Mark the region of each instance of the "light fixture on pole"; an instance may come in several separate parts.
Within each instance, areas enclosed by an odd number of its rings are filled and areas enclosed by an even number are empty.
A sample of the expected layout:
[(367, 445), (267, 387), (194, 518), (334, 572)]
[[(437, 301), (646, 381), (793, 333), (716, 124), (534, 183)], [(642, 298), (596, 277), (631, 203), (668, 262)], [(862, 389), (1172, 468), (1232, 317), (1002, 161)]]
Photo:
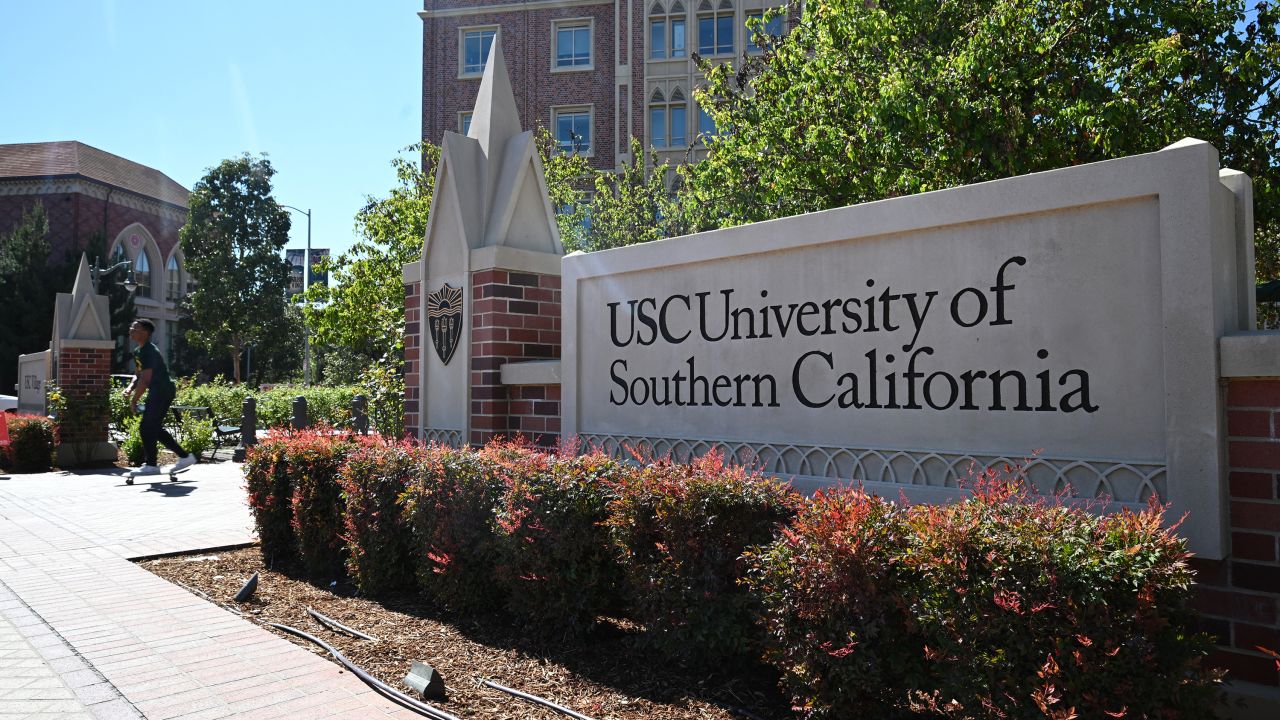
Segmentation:
[(107, 268), (100, 268), (100, 258), (95, 256), (94, 264), (90, 268), (91, 279), (93, 283), (95, 292), (98, 291), (102, 277), (110, 274), (121, 268), (128, 267), (129, 269), (123, 285), (127, 292), (132, 293), (137, 289), (137, 284), (132, 261), (126, 260)]
[[(303, 290), (304, 298), (309, 287), (311, 264), (311, 225), (312, 213), (310, 209), (304, 210), (290, 205), (278, 204), (282, 207), (303, 214), (307, 217), (307, 236), (306, 247), (303, 264)], [(309, 338), (309, 332), (306, 326), (305, 313), (303, 318), (304, 332), (304, 386), (309, 386), (311, 379), (311, 352)]]

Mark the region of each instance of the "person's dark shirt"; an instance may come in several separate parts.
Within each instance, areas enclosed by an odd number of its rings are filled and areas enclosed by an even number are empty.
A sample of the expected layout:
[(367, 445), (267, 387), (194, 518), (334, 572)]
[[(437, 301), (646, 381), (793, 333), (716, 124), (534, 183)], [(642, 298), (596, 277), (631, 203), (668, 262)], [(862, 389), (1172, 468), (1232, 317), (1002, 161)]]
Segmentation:
[(140, 376), (144, 370), (150, 369), (152, 373), (148, 391), (155, 391), (169, 396), (173, 395), (176, 389), (168, 371), (167, 366), (162, 355), (155, 344), (150, 341), (133, 350), (136, 374)]

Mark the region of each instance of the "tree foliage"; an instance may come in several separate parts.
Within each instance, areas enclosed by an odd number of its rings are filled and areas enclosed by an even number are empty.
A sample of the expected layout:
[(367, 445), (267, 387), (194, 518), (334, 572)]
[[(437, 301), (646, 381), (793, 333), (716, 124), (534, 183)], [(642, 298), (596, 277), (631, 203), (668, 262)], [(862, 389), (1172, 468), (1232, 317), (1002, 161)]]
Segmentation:
[(240, 380), (241, 356), (248, 345), (260, 343), (279, 331), (280, 318), (288, 317), (285, 304), (290, 270), (281, 253), (288, 239), (290, 216), (272, 197), (272, 178), (276, 171), (265, 157), (254, 158), (247, 154), (223, 161), (197, 182), (190, 196), (188, 220), (179, 235), (189, 273), (197, 287), (186, 298), (185, 308), (192, 318), (187, 339), (215, 354), (226, 353), (236, 382)]
[(585, 203), (587, 220), (576, 229), (573, 246), (566, 243), (566, 250), (595, 251), (661, 239), (677, 234), (678, 214), (674, 199), (665, 186), (669, 171), (666, 161), (646, 171), (646, 154), (640, 141), (632, 137), (630, 161), (622, 163), (616, 172), (596, 172), (594, 179), (594, 192), (589, 203)]
[(0, 394), (11, 394), (17, 378), (17, 356), (47, 349), (51, 337), (55, 294), (60, 291), (69, 292), (71, 287), (61, 288), (55, 284), (54, 277), (62, 274), (51, 263), (51, 246), (48, 238), (49, 226), (43, 205), (38, 202), (24, 213), (18, 225), (6, 236), (0, 236), (0, 307), (13, 309), (22, 308), (22, 312), (11, 312), (0, 326)]
[(330, 285), (311, 285), (306, 295), (307, 303), (302, 312), (318, 343), (351, 348), (372, 358), (401, 357), (403, 349), (404, 293), (402, 270), (404, 264), (420, 259), (432, 195), (435, 170), (439, 160), (439, 149), (432, 144), (420, 143), (405, 148), (391, 163), (396, 172), (397, 184), (383, 197), (366, 196), (366, 201), (355, 217), (355, 228), (360, 237), (346, 253), (325, 261), (324, 270), (329, 271)]
[(693, 229), (723, 227), (1157, 150), (1187, 136), (1209, 141), (1220, 150), (1223, 165), (1248, 173), (1254, 179), (1260, 270), (1274, 273), (1276, 253), (1274, 227), (1280, 216), (1280, 122), (1278, 13), (1269, 3), (1238, 0), (1151, 0), (1139, 3), (1110, 3), (1091, 0), (821, 0), (805, 3), (801, 20), (778, 42), (759, 38), (767, 50), (733, 65), (703, 66), (708, 83), (697, 99), (726, 133), (710, 140), (709, 158), (686, 168), (681, 210)]

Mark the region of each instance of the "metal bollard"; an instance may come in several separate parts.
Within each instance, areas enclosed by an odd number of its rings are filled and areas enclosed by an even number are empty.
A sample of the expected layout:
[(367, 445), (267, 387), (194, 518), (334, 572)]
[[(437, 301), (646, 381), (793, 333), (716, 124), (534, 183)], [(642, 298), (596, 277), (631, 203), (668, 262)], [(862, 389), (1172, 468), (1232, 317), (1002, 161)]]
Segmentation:
[(296, 396), (293, 401), (292, 406), (293, 413), (292, 420), (292, 425), (295, 430), (300, 430), (305, 429), (309, 426), (307, 402), (305, 396)]
[(238, 462), (244, 462), (248, 448), (257, 444), (256, 435), (257, 418), (256, 413), (256, 399), (250, 395), (242, 401), (242, 413), (240, 425), (240, 440), (233, 452), (233, 461)]
[(369, 430), (368, 404), (367, 399), (363, 394), (357, 394), (352, 398), (351, 408), (353, 427), (355, 431), (362, 435), (367, 435)]

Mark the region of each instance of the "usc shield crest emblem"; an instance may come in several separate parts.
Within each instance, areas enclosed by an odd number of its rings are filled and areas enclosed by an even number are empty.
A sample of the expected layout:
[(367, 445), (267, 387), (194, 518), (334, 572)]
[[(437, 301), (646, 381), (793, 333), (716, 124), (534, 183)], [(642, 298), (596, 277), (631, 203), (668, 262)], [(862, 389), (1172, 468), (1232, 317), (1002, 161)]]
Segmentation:
[(457, 347), (462, 327), (463, 298), (461, 289), (452, 287), (446, 283), (440, 289), (427, 296), (427, 319), (431, 338), (437, 354), (443, 364), (447, 365)]

